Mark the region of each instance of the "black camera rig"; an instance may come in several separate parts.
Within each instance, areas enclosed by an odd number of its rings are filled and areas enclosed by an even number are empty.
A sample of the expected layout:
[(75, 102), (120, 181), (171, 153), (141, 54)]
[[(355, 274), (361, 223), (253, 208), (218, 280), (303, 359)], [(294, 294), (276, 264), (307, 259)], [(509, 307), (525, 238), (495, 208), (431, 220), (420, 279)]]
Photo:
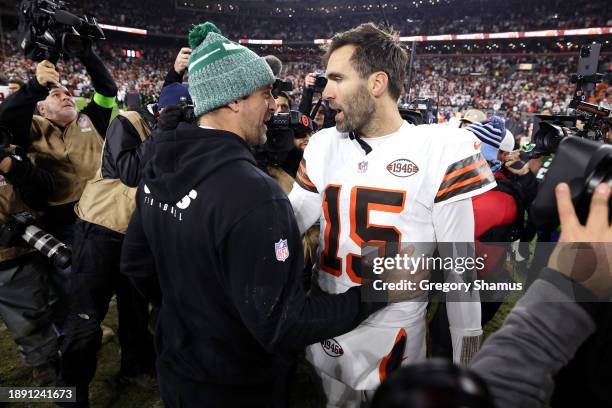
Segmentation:
[(73, 56), (82, 54), (87, 52), (94, 41), (105, 39), (105, 35), (94, 17), (86, 15), (80, 17), (68, 11), (63, 1), (57, 0), (23, 0), (19, 8), (19, 26), (20, 46), (27, 57), (35, 61), (49, 60), (53, 63), (57, 62), (61, 56)]
[[(535, 147), (530, 153), (531, 158), (555, 153), (561, 141), (568, 136), (574, 136), (602, 143), (606, 138), (607, 133), (612, 127), (611, 110), (587, 102), (588, 95), (602, 79), (604, 75), (596, 73), (601, 44), (588, 44), (581, 48), (577, 74), (572, 75), (571, 81), (577, 85), (574, 96), (568, 107), (574, 111), (571, 115), (537, 115), (537, 119), (541, 120), (539, 130), (532, 136)], [(582, 128), (577, 127), (578, 120), (584, 124)]]

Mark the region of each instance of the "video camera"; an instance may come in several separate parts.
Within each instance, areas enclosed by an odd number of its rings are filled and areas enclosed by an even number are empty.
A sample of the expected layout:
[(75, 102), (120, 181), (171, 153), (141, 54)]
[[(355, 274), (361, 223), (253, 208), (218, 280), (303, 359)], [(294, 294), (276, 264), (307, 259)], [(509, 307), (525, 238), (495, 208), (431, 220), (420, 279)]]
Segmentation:
[(408, 104), (399, 105), (399, 111), (402, 118), (415, 126), (432, 123), (429, 117), (433, 117), (436, 109), (436, 105), (434, 100), (430, 98), (420, 98), (414, 100)]
[(293, 86), (292, 82), (288, 81), (283, 81), (277, 78), (273, 85), (272, 91), (271, 92), (274, 98), (277, 98), (280, 94), (282, 92), (289, 92), (293, 90)]
[[(574, 96), (569, 106), (574, 111), (573, 115), (536, 115), (541, 120), (539, 130), (532, 136), (535, 147), (530, 153), (531, 158), (555, 153), (561, 141), (568, 136), (573, 136), (600, 142), (604, 141), (607, 133), (612, 126), (611, 110), (595, 105), (586, 102), (589, 92), (593, 90), (596, 84), (601, 81), (603, 75), (596, 72), (601, 44), (592, 44), (581, 47), (578, 69), (578, 74), (572, 76), (571, 81), (577, 84)], [(585, 124), (581, 130), (577, 126), (578, 119)]]
[[(542, 120), (539, 131), (533, 136), (536, 146), (530, 154), (531, 157), (554, 153), (554, 158), (539, 189), (538, 194), (531, 207), (531, 218), (536, 226), (549, 230), (555, 229), (559, 224), (559, 220), (554, 189), (561, 182), (569, 183), (572, 194), (572, 199), (577, 215), (581, 222), (585, 223), (588, 214), (591, 198), (595, 188), (601, 183), (612, 184), (612, 145), (603, 143), (610, 128), (610, 110), (585, 102), (589, 92), (602, 77), (596, 73), (600, 44), (582, 46), (579, 62), (578, 75), (573, 76), (572, 81), (578, 85), (570, 107), (575, 109), (575, 114), (570, 116), (538, 116)], [(583, 129), (576, 128), (576, 120), (582, 120), (585, 124)], [(611, 220), (612, 218), (612, 200), (609, 204)]]
[(58, 0), (25, 0), (20, 3), (19, 14), (19, 29), (20, 45), (26, 57), (36, 61), (48, 60), (55, 64), (61, 55), (73, 56), (82, 54), (88, 51), (94, 41), (105, 39), (105, 35), (94, 17), (88, 16), (79, 17), (66, 10), (65, 2)]
[[(31, 224), (36, 220), (31, 213), (26, 211), (10, 215), (9, 220), (0, 226), (0, 246), (8, 247), (14, 245), (17, 240), (21, 238), (27, 243), (48, 257), (56, 265), (62, 269), (70, 265), (72, 252), (70, 248), (51, 235)], [(12, 133), (7, 128), (0, 126), (0, 149), (6, 149), (10, 147), (13, 137)]]
[(274, 165), (281, 165), (287, 157), (287, 153), (294, 148), (293, 138), (302, 138), (312, 133), (314, 129), (312, 119), (298, 111), (293, 110), (288, 113), (275, 113), (266, 124), (268, 128), (266, 136), (267, 140), (264, 145), (256, 148), (255, 155), (259, 163)]

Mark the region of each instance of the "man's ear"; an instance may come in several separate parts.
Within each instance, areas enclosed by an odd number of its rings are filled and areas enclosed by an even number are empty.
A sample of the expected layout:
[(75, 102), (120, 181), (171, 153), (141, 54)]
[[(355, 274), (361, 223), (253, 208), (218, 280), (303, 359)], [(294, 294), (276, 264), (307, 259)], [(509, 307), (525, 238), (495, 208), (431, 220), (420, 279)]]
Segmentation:
[(38, 112), (42, 115), (44, 114), (44, 110), (45, 106), (44, 101), (38, 101), (36, 105), (36, 108)]
[(369, 79), (369, 83), (371, 91), (374, 97), (378, 97), (382, 96), (388, 89), (389, 79), (387, 74), (383, 71), (379, 71), (372, 74)]
[(240, 105), (238, 100), (235, 100), (227, 105), (227, 107), (231, 109), (232, 111), (238, 113), (240, 109)]

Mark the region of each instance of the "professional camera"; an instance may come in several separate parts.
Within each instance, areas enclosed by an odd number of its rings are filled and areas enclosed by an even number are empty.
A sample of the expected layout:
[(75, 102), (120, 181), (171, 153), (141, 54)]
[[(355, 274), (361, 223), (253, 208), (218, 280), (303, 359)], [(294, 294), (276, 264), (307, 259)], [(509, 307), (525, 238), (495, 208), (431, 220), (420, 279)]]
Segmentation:
[(266, 150), (271, 151), (283, 151), (286, 147), (293, 148), (293, 138), (299, 138), (304, 137), (308, 134), (312, 133), (314, 129), (312, 119), (298, 111), (293, 110), (288, 113), (275, 113), (266, 124), (268, 128), (267, 135)]
[(307, 116), (298, 111), (293, 110), (288, 113), (275, 113), (266, 124), (268, 128), (267, 135), (267, 142), (262, 146), (256, 147), (254, 153), (257, 161), (262, 168), (268, 165), (281, 165), (286, 160), (288, 152), (294, 148), (293, 138), (303, 138), (313, 132), (313, 121)]
[(434, 113), (436, 109), (436, 105), (434, 100), (430, 98), (420, 98), (414, 100), (408, 104), (404, 104), (398, 107), (402, 118), (412, 124), (417, 126), (419, 125), (432, 123), (431, 117), (434, 117)]
[(104, 33), (94, 17), (85, 15), (80, 17), (68, 12), (63, 1), (55, 0), (25, 0), (20, 3), (19, 18), (20, 45), (27, 57), (35, 61), (48, 60), (55, 64), (61, 55), (72, 56), (87, 52), (95, 40), (105, 39)]
[[(531, 207), (530, 218), (536, 226), (549, 230), (553, 230), (559, 225), (559, 221), (554, 190), (559, 183), (564, 182), (569, 184), (576, 213), (581, 222), (585, 223), (588, 214), (590, 201), (595, 188), (601, 183), (612, 183), (612, 145), (600, 143), (577, 137), (566, 137), (559, 144), (554, 158), (539, 189), (538, 194)], [(609, 213), (612, 219), (612, 200)]]
[[(540, 122), (538, 131), (532, 136), (535, 147), (530, 153), (531, 158), (555, 153), (561, 141), (568, 136), (573, 136), (600, 142), (604, 141), (607, 133), (612, 126), (611, 110), (585, 102), (589, 93), (601, 79), (603, 75), (596, 72), (601, 44), (592, 44), (581, 47), (578, 69), (578, 74), (572, 76), (572, 82), (577, 84), (575, 93), (569, 107), (574, 110), (574, 115), (536, 115)], [(576, 124), (578, 120), (584, 123), (583, 129), (579, 129)]]
[(327, 80), (323, 71), (318, 71), (314, 73), (315, 77), (315, 84), (309, 87), (314, 90), (315, 93), (322, 93), (325, 88), (327, 84)]
[(293, 90), (293, 86), (292, 82), (288, 81), (283, 81), (277, 78), (273, 85), (272, 91), (271, 92), (275, 99), (276, 98), (280, 95), (281, 92), (289, 92)]
[(18, 213), (12, 214), (9, 220), (0, 226), (0, 245), (7, 247), (14, 245), (15, 241), (20, 237), (27, 243), (47, 257), (57, 266), (64, 269), (70, 265), (72, 252), (70, 248), (51, 235), (33, 225), (34, 217), (31, 213), (25, 211)]
[(180, 97), (180, 101), (179, 105), (182, 111), (182, 114), (185, 122), (191, 123), (195, 123), (196, 121), (196, 117), (194, 111), (194, 106), (193, 102), (188, 100), (187, 98), (183, 96), (184, 97)]

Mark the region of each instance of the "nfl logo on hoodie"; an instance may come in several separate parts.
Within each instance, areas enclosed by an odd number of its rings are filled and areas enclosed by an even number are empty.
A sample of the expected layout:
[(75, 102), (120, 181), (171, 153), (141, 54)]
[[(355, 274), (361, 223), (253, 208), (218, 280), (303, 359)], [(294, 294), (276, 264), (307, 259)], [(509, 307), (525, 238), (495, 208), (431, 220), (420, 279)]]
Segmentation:
[(287, 239), (282, 239), (278, 241), (280, 242), (275, 243), (275, 247), (276, 259), (279, 261), (284, 262), (289, 256), (289, 251), (288, 246)]

